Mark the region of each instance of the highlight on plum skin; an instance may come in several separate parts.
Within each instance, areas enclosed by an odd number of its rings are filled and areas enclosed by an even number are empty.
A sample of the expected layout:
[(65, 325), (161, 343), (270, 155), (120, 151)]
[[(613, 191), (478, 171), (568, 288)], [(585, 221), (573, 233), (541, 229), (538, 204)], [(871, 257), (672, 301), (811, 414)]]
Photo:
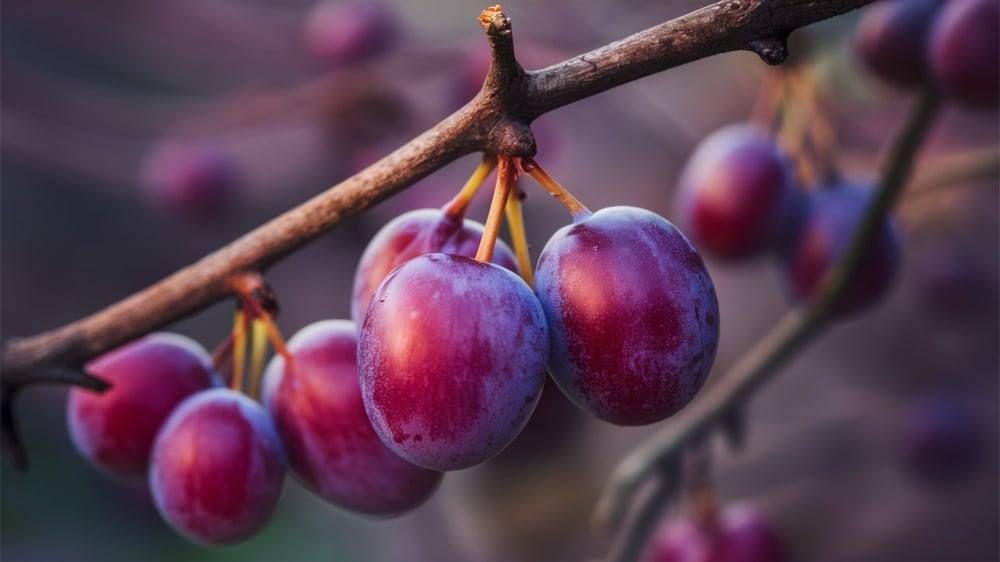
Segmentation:
[(67, 406), (67, 423), (72, 442), (80, 454), (100, 470), (119, 477), (141, 477), (147, 473), (150, 453), (157, 432), (175, 407), (192, 394), (219, 385), (219, 380), (211, 365), (211, 357), (197, 342), (178, 334), (161, 332), (148, 335), (98, 357), (85, 366), (86, 371), (111, 383), (111, 388), (101, 394), (74, 387), (69, 392)]
[(458, 470), (486, 461), (510, 444), (525, 425), (538, 402), (546, 374), (548, 335), (542, 308), (533, 292), (521, 278), (503, 267), (459, 256), (436, 253), (416, 257), (391, 272), (376, 291), (362, 327), (359, 348), (359, 365), (363, 402), (376, 432), (390, 449), (414, 464), (437, 470)]
[(933, 76), (943, 91), (951, 100), (972, 108), (994, 108), (1000, 105), (1000, 0), (952, 0), (942, 8), (934, 23), (927, 51)]
[(260, 405), (245, 395), (226, 388), (218, 388), (196, 394), (181, 404), (165, 423), (156, 440), (152, 454), (149, 482), (154, 502), (163, 518), (178, 532), (192, 541), (206, 545), (233, 544), (251, 537), (263, 528), (271, 518), (282, 492), (286, 465), (285, 452), (271, 418)]
[(713, 283), (698, 252), (672, 223), (650, 211), (631, 207), (609, 207), (556, 232), (541, 252), (536, 273), (536, 290), (548, 321), (551, 344), (550, 373), (562, 391), (581, 408), (604, 421), (619, 425), (645, 425), (666, 419), (687, 404), (701, 388), (714, 362), (719, 336), (719, 309)]
[[(459, 255), (471, 258), (475, 256), (484, 227), (480, 222), (453, 216), (441, 209), (418, 209), (400, 215), (382, 227), (366, 247), (356, 270), (352, 292), (351, 317), (360, 326), (364, 319), (364, 314), (378, 286), (390, 271), (408, 260), (420, 255), (437, 252)], [(516, 273), (519, 269), (514, 253), (501, 239), (497, 241), (491, 261)]]
[(769, 249), (793, 210), (794, 174), (791, 162), (769, 135), (751, 124), (734, 124), (718, 130), (704, 139), (688, 160), (678, 182), (678, 200), (680, 224), (696, 247), (701, 251), (731, 259), (751, 258)]
[(900, 88), (916, 88), (930, 76), (926, 54), (931, 27), (944, 0), (884, 0), (873, 4), (864, 10), (855, 32), (854, 39), (857, 52), (863, 63), (880, 78)]
[(358, 335), (354, 323), (346, 320), (327, 320), (314, 323), (302, 329), (289, 340), (287, 346), (294, 359), (289, 362), (277, 354), (264, 373), (263, 403), (273, 418), (286, 447), (292, 472), (310, 489), (337, 506), (372, 515), (391, 516), (413, 509), (430, 497), (440, 482), (442, 474), (407, 462), (387, 448), (376, 434), (364, 409), (358, 375), (357, 355)]
[[(784, 278), (794, 298), (800, 301), (807, 301), (815, 296), (827, 276), (843, 257), (851, 238), (873, 194), (869, 186), (858, 183), (839, 182), (832, 184), (825, 184), (808, 193), (804, 219), (797, 233), (791, 237), (781, 259)], [(891, 218), (886, 218), (865, 256), (860, 270), (844, 296), (836, 306), (835, 313), (839, 316), (854, 314), (873, 305), (888, 292), (897, 274), (901, 259), (901, 244), (895, 223)]]
[(226, 213), (233, 204), (240, 189), (240, 172), (232, 157), (218, 143), (202, 139), (168, 139), (155, 144), (148, 152), (142, 165), (142, 183), (149, 197), (163, 209), (181, 218), (200, 221), (218, 218)]
[(725, 508), (710, 521), (701, 521), (691, 518), (680, 518), (669, 521), (660, 528), (651, 541), (644, 558), (644, 562), (784, 562), (789, 560), (787, 549), (764, 516), (754, 507), (744, 504), (737, 504)]

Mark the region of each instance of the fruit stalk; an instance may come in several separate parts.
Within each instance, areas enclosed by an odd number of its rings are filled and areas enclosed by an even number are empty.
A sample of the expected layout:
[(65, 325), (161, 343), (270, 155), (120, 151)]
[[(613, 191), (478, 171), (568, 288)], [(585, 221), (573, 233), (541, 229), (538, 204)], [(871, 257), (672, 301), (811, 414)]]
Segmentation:
[(525, 158), (522, 163), (522, 168), (546, 190), (563, 204), (570, 213), (575, 222), (585, 219), (593, 213), (578, 200), (564, 187), (547, 173), (537, 162), (530, 158)]
[(232, 390), (242, 393), (244, 369), (247, 346), (247, 332), (248, 316), (241, 310), (235, 312), (233, 332), (233, 373), (230, 385)]
[(515, 186), (515, 192), (508, 197), (506, 207), (506, 218), (521, 274), (528, 286), (534, 288), (534, 281), (531, 260), (527, 240), (522, 211), (520, 187)]
[(476, 261), (487, 262), (492, 260), (494, 249), (507, 202), (513, 189), (515, 180), (511, 159), (504, 157), (499, 160), (497, 180), (486, 223), (479, 247), (475, 257)]
[(467, 209), (470, 202), (487, 178), (497, 165), (497, 156), (484, 154), (482, 160), (460, 191), (454, 198), (445, 205), (444, 212), (448, 217), (457, 220), (464, 218)]
[(267, 327), (264, 320), (258, 318), (253, 320), (251, 330), (251, 380), (249, 390), (249, 396), (254, 399), (259, 401), (260, 395), (260, 384), (266, 358), (267, 344)]

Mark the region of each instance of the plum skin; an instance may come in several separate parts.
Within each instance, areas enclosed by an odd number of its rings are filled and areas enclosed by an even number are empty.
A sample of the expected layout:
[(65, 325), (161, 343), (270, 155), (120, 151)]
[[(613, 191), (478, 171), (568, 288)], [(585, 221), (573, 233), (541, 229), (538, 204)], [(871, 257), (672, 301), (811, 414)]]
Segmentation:
[(161, 332), (151, 334), (104, 354), (86, 365), (86, 371), (109, 382), (112, 388), (100, 394), (79, 388), (69, 390), (67, 405), (67, 422), (72, 442), (81, 455), (97, 468), (110, 475), (127, 478), (144, 476), (148, 470), (150, 453), (157, 433), (175, 407), (192, 394), (219, 385), (219, 380), (211, 365), (211, 357), (197, 342), (179, 334)]
[(400, 30), (396, 15), (389, 5), (381, 2), (337, 2), (326, 1), (316, 5), (307, 18), (304, 29), (304, 40), (306, 48), (312, 55), (333, 64), (345, 64), (363, 61), (384, 53), (391, 49), (397, 41), (397, 36)]
[[(804, 301), (813, 298), (820, 289), (825, 277), (841, 259), (872, 195), (872, 190), (861, 183), (840, 182), (832, 184), (825, 184), (809, 194), (804, 218), (799, 232), (794, 235), (782, 256), (784, 278), (795, 298)], [(835, 314), (842, 317), (857, 313), (872, 306), (889, 290), (897, 274), (902, 250), (896, 225), (891, 218), (887, 218), (866, 253), (860, 270), (834, 309)]]
[(854, 38), (857, 51), (863, 62), (880, 78), (900, 88), (914, 88), (924, 82), (929, 74), (926, 52), (926, 46), (935, 17), (945, 0), (886, 0), (871, 5), (864, 11), (856, 29)]
[(783, 562), (788, 559), (786, 549), (765, 518), (752, 506), (738, 504), (727, 508), (710, 521), (703, 522), (686, 518), (678, 519), (663, 525), (651, 542), (646, 554), (644, 562)]
[(548, 355), (548, 333), (542, 309), (531, 289), (517, 275), (502, 267), (459, 256), (436, 253), (413, 258), (393, 271), (379, 287), (366, 314), (359, 345), (359, 367), (364, 405), (375, 430), (388, 447), (408, 461), (435, 470), (457, 470), (481, 463), (509, 445), (525, 425), (540, 398)]
[(289, 340), (287, 346), (293, 357), (291, 364), (277, 354), (264, 373), (263, 402), (272, 416), (285, 445), (293, 473), (312, 490), (335, 505), (367, 514), (387, 516), (405, 512), (423, 503), (435, 490), (442, 477), (441, 473), (416, 466), (402, 459), (385, 446), (376, 434), (365, 411), (360, 388), (357, 360), (358, 335), (355, 323), (344, 320), (325, 320), (305, 327)]
[(1000, 0), (953, 0), (944, 6), (934, 22), (927, 50), (933, 76), (950, 99), (971, 108), (987, 108), (1000, 106)]
[(149, 483), (155, 505), (165, 520), (182, 535), (196, 543), (207, 545), (233, 544), (256, 534), (271, 518), (282, 492), (286, 463), (285, 452), (270, 416), (260, 405), (244, 395), (226, 388), (216, 388), (198, 393), (181, 404), (165, 423), (158, 436), (152, 453)]
[(922, 483), (939, 486), (955, 485), (971, 475), (985, 457), (984, 436), (977, 419), (965, 402), (946, 395), (929, 395), (908, 406), (897, 430), (899, 439), (898, 456), (902, 467), (913, 477)]
[(692, 154), (681, 174), (678, 184), (679, 214), (683, 227), (699, 250), (731, 259), (741, 259), (756, 256), (769, 248), (793, 210), (794, 176), (790, 162), (768, 135), (750, 124), (734, 124), (718, 130), (707, 137)]
[[(452, 216), (440, 209), (418, 209), (400, 215), (381, 228), (365, 249), (356, 270), (352, 293), (351, 318), (360, 326), (364, 319), (364, 314), (377, 288), (389, 272), (406, 261), (423, 254), (440, 252), (473, 258), (477, 252), (484, 226), (476, 221)], [(497, 240), (492, 261), (516, 273), (519, 271), (515, 255), (503, 241)]]
[(557, 231), (542, 250), (536, 271), (536, 290), (549, 323), (550, 341), (550, 373), (562, 391), (578, 406), (602, 420), (619, 425), (645, 425), (666, 419), (688, 403), (702, 386), (714, 362), (719, 336), (719, 308), (714, 286), (700, 256), (684, 235), (665, 219), (649, 211), (631, 207), (609, 207)]
[(237, 165), (221, 146), (208, 140), (185, 140), (173, 139), (160, 142), (149, 151), (143, 163), (142, 178), (145, 189), (154, 202), (181, 217), (199, 221), (219, 218), (231, 207), (238, 193), (241, 180)]

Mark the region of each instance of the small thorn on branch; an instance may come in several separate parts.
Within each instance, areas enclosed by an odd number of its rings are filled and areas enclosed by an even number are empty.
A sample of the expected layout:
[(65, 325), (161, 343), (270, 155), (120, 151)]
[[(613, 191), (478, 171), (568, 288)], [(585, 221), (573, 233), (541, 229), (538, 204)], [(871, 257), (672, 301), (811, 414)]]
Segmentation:
[(788, 33), (781, 34), (749, 41), (748, 48), (754, 52), (766, 63), (770, 65), (777, 65), (783, 63), (788, 57), (788, 48), (787, 43)]
[(14, 414), (14, 402), (20, 391), (29, 385), (42, 384), (65, 384), (77, 386), (97, 392), (104, 392), (111, 388), (111, 384), (82, 370), (63, 366), (54, 366), (49, 368), (5, 380), (0, 385), (0, 448), (4, 460), (15, 469), (22, 472), (26, 471), (28, 466), (27, 455), (19, 435)]

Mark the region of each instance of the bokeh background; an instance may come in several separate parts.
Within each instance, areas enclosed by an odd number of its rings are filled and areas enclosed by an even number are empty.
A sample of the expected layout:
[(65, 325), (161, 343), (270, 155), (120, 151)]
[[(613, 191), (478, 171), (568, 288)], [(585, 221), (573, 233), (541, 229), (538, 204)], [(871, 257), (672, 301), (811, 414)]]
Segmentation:
[[(319, 4), (302, 0), (37, 1), (4, 3), (0, 29), (2, 159), (0, 213), (0, 327), (5, 338), (35, 334), (89, 314), (158, 280), (343, 179), (443, 118), (472, 95), (481, 80), (487, 48), (477, 21), (482, 6), (454, 0), (390, 1), (397, 27), (368, 53), (343, 59), (324, 51), (315, 34), (336, 33), (337, 24), (313, 22)], [(891, 294), (872, 311), (839, 324), (802, 353), (749, 403), (746, 446), (737, 451), (713, 441), (713, 480), (723, 503), (751, 502), (765, 513), (798, 561), (973, 561), (998, 559), (998, 185), (994, 177), (905, 196), (897, 212), (905, 243), (904, 268)], [(523, 441), (485, 465), (448, 475), (432, 500), (401, 518), (377, 522), (345, 512), (314, 498), (290, 478), (274, 521), (260, 535), (234, 548), (204, 549), (185, 542), (161, 521), (142, 482), (120, 483), (100, 475), (74, 452), (65, 428), (65, 388), (37, 388), (24, 392), (18, 411), (32, 467), (23, 475), (3, 466), (0, 555), (5, 561), (252, 560), (583, 560), (601, 557), (610, 537), (588, 525), (590, 511), (617, 460), (658, 427), (620, 428), (597, 422), (554, 399)], [(536, 124), (540, 162), (592, 209), (619, 204), (646, 207), (672, 219), (676, 175), (699, 140), (720, 126), (747, 119), (769, 69), (752, 54), (733, 52), (634, 82), (542, 117)], [(283, 305), (279, 323), (287, 335), (320, 318), (347, 318), (353, 268), (370, 237), (390, 218), (412, 208), (441, 206), (478, 163), (471, 155), (339, 226), (267, 273)], [(837, 139), (836, 163), (847, 176), (871, 177), (904, 117), (912, 95), (885, 87), (859, 67), (849, 44), (856, 13), (793, 34), (800, 63), (817, 86)], [(552, 64), (699, 7), (705, 2), (509, 0), (518, 57), (529, 70)], [(722, 307), (722, 343), (709, 386), (790, 306), (778, 269), (770, 258), (734, 265), (707, 258)], [(223, 155), (236, 187), (208, 218), (179, 214), (152, 196), (143, 165), (161, 143), (180, 139), (211, 143)], [(902, 459), (907, 420), (927, 401), (959, 405), (971, 421), (962, 434), (979, 452), (955, 477), (940, 483), (915, 476)], [(922, 153), (918, 176), (937, 158), (998, 145), (998, 114), (947, 107)], [(569, 217), (557, 203), (526, 181), (528, 235), (534, 254)], [(232, 303), (222, 303), (170, 327), (214, 348), (230, 328)], [(483, 220), (489, 197), (480, 195), (469, 216)]]

